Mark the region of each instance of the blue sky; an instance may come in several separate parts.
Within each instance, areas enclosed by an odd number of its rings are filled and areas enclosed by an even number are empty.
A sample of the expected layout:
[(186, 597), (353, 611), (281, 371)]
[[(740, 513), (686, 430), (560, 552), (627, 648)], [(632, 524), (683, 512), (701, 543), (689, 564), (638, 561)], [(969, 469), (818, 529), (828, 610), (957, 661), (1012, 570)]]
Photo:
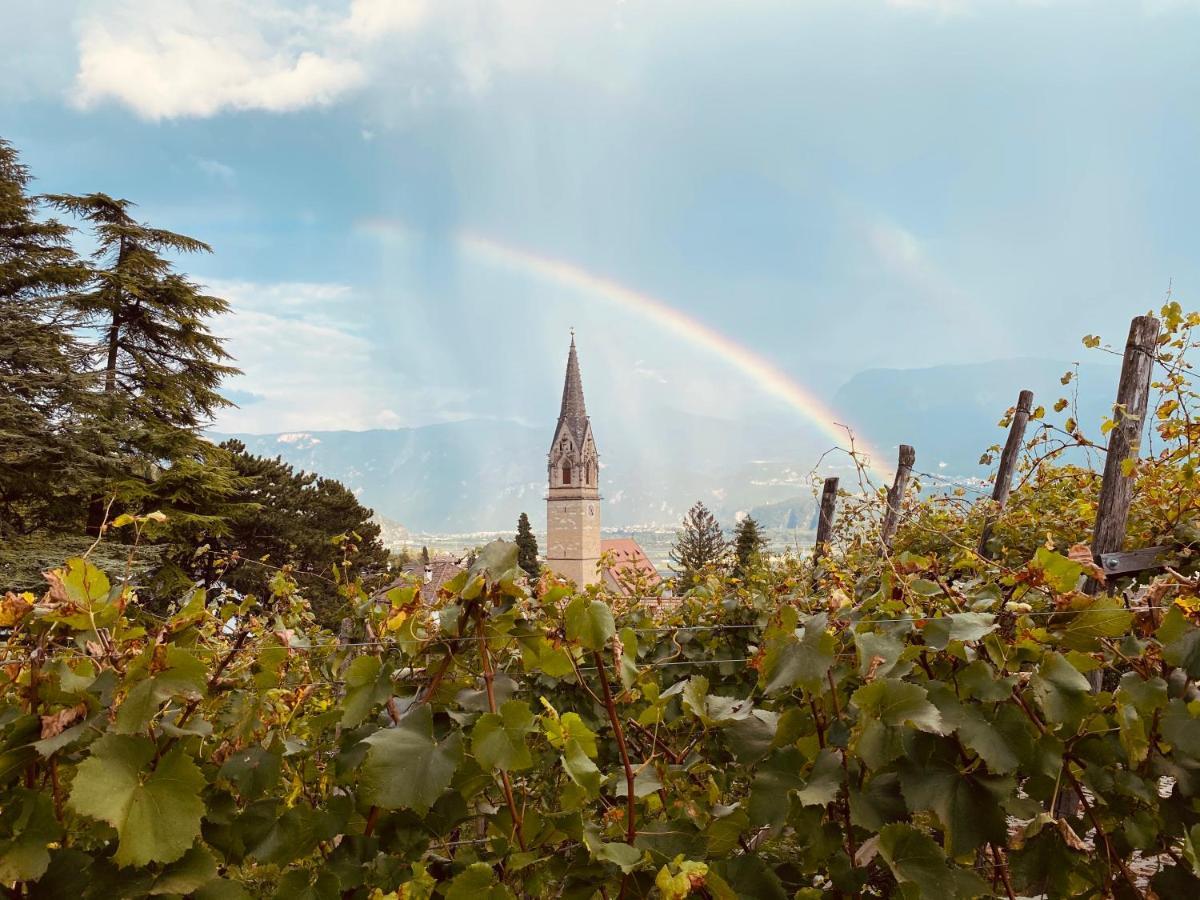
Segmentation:
[(740, 343), (827, 399), (855, 371), (1025, 356), (1078, 359), (1084, 332), (1121, 343), (1129, 317), (1160, 303), (1169, 283), (1186, 306), (1200, 285), (1196, 216), (1200, 206), (1200, 2), (920, 0), (805, 2), (677, 0), (352, 0), (307, 4), (273, 0), (105, 0), (39, 3), (0, 0), (5, 20), (28, 23), (0, 34), (0, 134), (16, 143), (44, 191), (103, 191), (135, 200), (147, 221), (206, 239), (217, 251), (184, 267), (235, 307), (220, 326), (246, 374), (228, 387), (240, 405), (217, 421), (222, 430), (261, 431), (391, 427), (486, 415), (537, 421), (554, 412), (570, 325), (576, 326), (592, 415), (643, 429), (666, 407), (736, 418), (794, 415), (740, 373), (648, 320), (531, 273), (500, 267), (464, 250), (462, 234), (478, 234), (656, 297)]

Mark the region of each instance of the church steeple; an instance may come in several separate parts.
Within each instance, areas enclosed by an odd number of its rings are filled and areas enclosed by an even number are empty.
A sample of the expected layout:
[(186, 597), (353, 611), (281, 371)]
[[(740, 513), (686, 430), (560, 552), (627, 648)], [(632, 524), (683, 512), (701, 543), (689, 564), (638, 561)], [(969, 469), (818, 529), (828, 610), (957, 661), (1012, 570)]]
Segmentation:
[(572, 330), (559, 417), (548, 455), (547, 562), (551, 569), (582, 586), (594, 582), (598, 578), (597, 565), (600, 554), (599, 466), (598, 455), (585, 403), (577, 351)]
[(581, 435), (587, 420), (587, 415), (573, 329), (572, 331), (559, 419), (560, 426), (565, 420), (569, 422), (573, 432), (577, 435)]

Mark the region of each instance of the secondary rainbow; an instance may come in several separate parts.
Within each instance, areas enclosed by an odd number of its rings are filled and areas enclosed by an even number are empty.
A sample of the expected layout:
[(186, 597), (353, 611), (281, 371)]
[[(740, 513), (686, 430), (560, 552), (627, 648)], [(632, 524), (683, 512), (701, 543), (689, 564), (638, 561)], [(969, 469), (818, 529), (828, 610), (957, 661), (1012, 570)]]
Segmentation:
[[(769, 362), (742, 345), (660, 299), (638, 291), (563, 260), (545, 257), (477, 233), (461, 231), (457, 237), (460, 247), (470, 255), (488, 263), (512, 269), (527, 275), (555, 283), (580, 294), (600, 300), (644, 318), (695, 347), (707, 352), (743, 374), (762, 391), (782, 401), (833, 441), (836, 446), (849, 446), (849, 424), (810, 391)], [(858, 453), (867, 460), (872, 473), (884, 480), (890, 473), (880, 465), (882, 457), (856, 433), (855, 442)], [(398, 224), (377, 219), (366, 224), (369, 229), (403, 237), (405, 230)]]

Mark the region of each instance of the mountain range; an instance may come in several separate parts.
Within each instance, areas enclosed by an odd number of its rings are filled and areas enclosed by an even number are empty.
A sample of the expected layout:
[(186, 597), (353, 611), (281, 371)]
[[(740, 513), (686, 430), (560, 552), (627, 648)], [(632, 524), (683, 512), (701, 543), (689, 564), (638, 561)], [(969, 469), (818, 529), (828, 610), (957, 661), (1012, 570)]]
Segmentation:
[[(471, 419), (457, 422), (387, 430), (211, 435), (216, 440), (237, 436), (252, 453), (281, 457), (294, 466), (338, 479), (357, 492), (364, 505), (414, 531), (440, 533), (511, 530), (523, 510), (540, 530), (544, 517), (545, 455), (553, 422), (541, 428), (506, 420)], [(601, 451), (605, 526), (630, 529), (675, 527), (691, 504), (702, 499), (726, 526), (741, 512), (750, 512), (768, 528), (809, 528), (814, 512), (814, 467), (829, 441), (795, 419), (741, 420), (659, 410), (651, 427), (631, 429), (593, 421)], [(1050, 409), (1060, 396), (1072, 401), (1083, 429), (1096, 436), (1102, 416), (1110, 413), (1118, 367), (1024, 359), (916, 369), (874, 369), (854, 375), (835, 395), (830, 405), (865, 431), (873, 445), (889, 456), (902, 441), (917, 447), (917, 469), (951, 480), (987, 477), (980, 453), (1005, 437), (997, 423), (1024, 387), (1035, 391), (1035, 404)], [(1066, 387), (1060, 382), (1067, 371), (1078, 372)]]

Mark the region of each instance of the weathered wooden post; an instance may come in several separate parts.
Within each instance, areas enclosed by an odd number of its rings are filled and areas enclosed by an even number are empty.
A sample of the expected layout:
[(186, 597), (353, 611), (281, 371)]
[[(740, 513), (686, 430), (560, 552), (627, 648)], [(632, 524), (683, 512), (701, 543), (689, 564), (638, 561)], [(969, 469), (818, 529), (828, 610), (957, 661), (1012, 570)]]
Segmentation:
[(981, 536), (979, 547), (980, 556), (990, 558), (989, 544), (996, 515), (1004, 509), (1011, 490), (1012, 479), (1023, 443), (1026, 430), (1032, 407), (1033, 391), (1021, 390), (1010, 426), (1010, 430), (1002, 452), (991, 498), (996, 507), (985, 523)]
[[(1139, 316), (1132, 320), (1123, 360), (1113, 417), (1115, 425), (1110, 434), (1091, 548), (1098, 563), (1101, 554), (1117, 552), (1123, 549), (1134, 480), (1131, 472), (1127, 474), (1125, 466), (1127, 460), (1136, 460), (1139, 453), (1149, 399), (1155, 349), (1160, 328), (1159, 320), (1150, 316)], [(1090, 582), (1087, 589), (1093, 593), (1099, 588), (1098, 584)]]
[(915, 460), (915, 451), (912, 446), (901, 444), (899, 448), (898, 465), (893, 484), (887, 494), (887, 507), (881, 528), (881, 541), (885, 550), (890, 551), (899, 522), (901, 506)]
[(831, 537), (836, 504), (839, 481), (838, 477), (829, 477), (824, 480), (819, 512), (818, 526), (813, 556), (814, 570), (817, 564), (826, 551)]
[[(1118, 552), (1123, 549), (1134, 481), (1132, 472), (1126, 473), (1125, 462), (1138, 458), (1149, 398), (1155, 348), (1160, 328), (1160, 321), (1150, 316), (1139, 316), (1132, 320), (1123, 359), (1113, 416), (1115, 427), (1110, 432), (1091, 549), (1098, 565), (1102, 554)], [(1063, 790), (1054, 814), (1061, 817), (1075, 815), (1079, 802), (1073, 791)], [(1085, 674), (1094, 693), (1102, 687), (1103, 668)], [(1084, 592), (1095, 595), (1101, 586), (1096, 580), (1087, 579)]]

